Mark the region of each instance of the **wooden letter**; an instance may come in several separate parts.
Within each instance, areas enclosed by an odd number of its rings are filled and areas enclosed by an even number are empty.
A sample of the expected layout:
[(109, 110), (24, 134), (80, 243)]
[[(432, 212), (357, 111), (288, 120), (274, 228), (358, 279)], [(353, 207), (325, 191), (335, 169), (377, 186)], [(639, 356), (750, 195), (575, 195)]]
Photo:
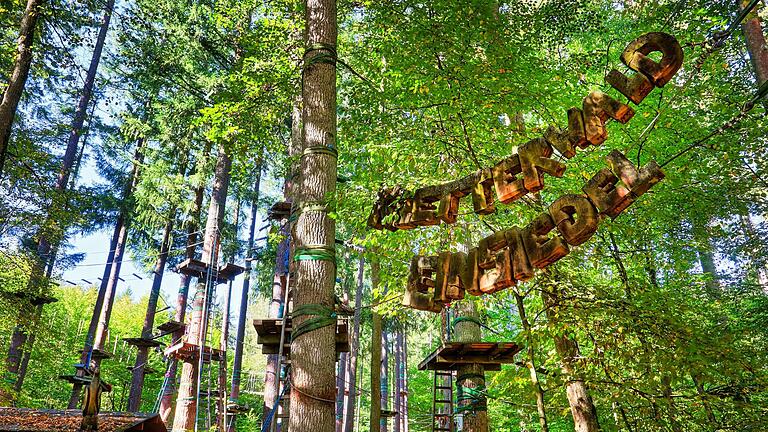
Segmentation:
[(644, 99), (654, 88), (653, 83), (641, 73), (635, 74), (630, 78), (617, 70), (613, 69), (609, 73), (605, 78), (606, 82), (638, 106)]
[(367, 222), (369, 227), (380, 230), (385, 228), (391, 231), (396, 231), (397, 229), (392, 223), (384, 220), (389, 216), (399, 213), (397, 208), (396, 203), (403, 194), (403, 190), (398, 186), (391, 188), (383, 188), (378, 192), (378, 196)]
[(455, 300), (462, 300), (465, 296), (465, 290), (463, 280), (464, 275), (467, 255), (462, 252), (450, 253), (452, 252), (441, 252), (438, 257), (438, 264), (435, 282), (435, 289), (434, 300), (437, 302), (446, 303)]
[(438, 312), (442, 310), (442, 303), (434, 303), (434, 294), (430, 292), (435, 286), (432, 276), (436, 269), (438, 257), (434, 256), (414, 256), (411, 261), (410, 272), (408, 280), (407, 287), (403, 300), (403, 305), (416, 309), (434, 312)]
[(481, 240), (477, 249), (477, 266), (479, 269), (479, 290), (483, 293), (489, 294), (514, 285), (515, 281), (512, 276), (512, 266), (510, 249), (507, 246), (507, 242), (505, 232), (499, 231)]
[(530, 280), (534, 275), (534, 270), (529, 261), (522, 239), (522, 230), (516, 227), (505, 230), (505, 234), (508, 246), (511, 252), (513, 272), (512, 276), (515, 280), (524, 281)]
[[(671, 35), (659, 32), (652, 32), (638, 37), (627, 46), (621, 55), (621, 61), (631, 69), (644, 75), (657, 87), (663, 87), (676, 73), (682, 65), (684, 56), (682, 49), (678, 41)], [(662, 52), (662, 58), (658, 63), (647, 56), (652, 52)]]
[(616, 185), (619, 179), (608, 169), (604, 168), (592, 177), (582, 189), (601, 214), (605, 214), (613, 218), (617, 216), (633, 202), (629, 189)]
[(548, 234), (555, 229), (555, 225), (549, 213), (543, 213), (531, 222), (524, 230), (522, 234), (522, 239), (530, 264), (537, 268), (545, 268), (568, 254), (569, 250), (567, 244), (557, 235), (550, 237)]
[(413, 218), (415, 206), (414, 207), (415, 202), (413, 197), (406, 197), (403, 198), (401, 207), (399, 209), (399, 216), (397, 220), (394, 224), (394, 227), (398, 229), (406, 230), (415, 228), (417, 225), (414, 223)]
[(440, 220), (437, 216), (436, 212), (437, 208), (436, 204), (441, 198), (429, 192), (435, 188), (420, 188), (414, 194), (414, 207), (412, 219), (412, 223), (417, 226), (430, 226), (439, 224)]
[(509, 203), (518, 199), (528, 192), (525, 188), (523, 178), (519, 177), (522, 172), (519, 155), (514, 154), (495, 165), (492, 172), (496, 194), (498, 200), (503, 203)]
[(544, 188), (543, 172), (556, 177), (562, 177), (566, 167), (564, 164), (549, 158), (553, 152), (552, 147), (542, 138), (538, 138), (530, 141), (519, 148), (518, 152), (523, 176), (525, 189), (531, 192), (539, 191)]
[(633, 199), (637, 198), (645, 193), (653, 186), (659, 182), (665, 177), (664, 173), (655, 161), (651, 161), (644, 167), (639, 170), (619, 151), (614, 150), (606, 158), (610, 167), (614, 174), (619, 177), (626, 187), (630, 190)]
[(494, 184), (493, 177), (490, 169), (485, 169), (480, 172), (479, 177), (477, 182), (472, 190), (472, 199), (475, 213), (483, 215), (495, 212), (494, 197), (492, 189)]
[(549, 206), (550, 214), (558, 230), (564, 239), (569, 245), (574, 246), (580, 245), (590, 239), (594, 234), (598, 228), (599, 220), (598, 211), (589, 200), (586, 196), (570, 194), (559, 198)]
[(587, 140), (594, 145), (601, 145), (607, 138), (607, 131), (605, 127), (605, 123), (610, 117), (622, 123), (627, 123), (634, 115), (634, 111), (629, 106), (622, 103), (599, 91), (592, 91), (583, 101), (583, 115)]

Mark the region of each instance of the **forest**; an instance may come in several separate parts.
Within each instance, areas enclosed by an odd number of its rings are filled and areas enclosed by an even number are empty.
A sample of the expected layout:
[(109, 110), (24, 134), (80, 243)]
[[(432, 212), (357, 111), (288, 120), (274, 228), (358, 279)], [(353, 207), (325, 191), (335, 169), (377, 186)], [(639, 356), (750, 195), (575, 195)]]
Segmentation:
[(706, 431), (768, 431), (768, 53), (766, 0), (523, 0), (519, 1), (431, 0), (4, 0), (0, 2), (0, 296), (1, 323), (0, 430), (33, 431), (487, 432)]

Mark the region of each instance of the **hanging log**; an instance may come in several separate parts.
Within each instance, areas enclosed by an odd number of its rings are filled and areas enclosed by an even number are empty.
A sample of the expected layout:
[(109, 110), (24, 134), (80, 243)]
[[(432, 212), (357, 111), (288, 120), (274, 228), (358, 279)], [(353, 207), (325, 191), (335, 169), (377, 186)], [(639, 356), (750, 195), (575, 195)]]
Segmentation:
[(549, 213), (543, 213), (531, 222), (522, 232), (522, 237), (524, 246), (531, 265), (537, 268), (543, 268), (552, 264), (568, 254), (569, 250), (567, 245), (558, 235), (550, 236), (549, 233), (555, 229), (555, 224)]
[(588, 240), (593, 236), (597, 229), (599, 224), (599, 215), (597, 210), (587, 197), (583, 195), (568, 194), (561, 197), (551, 204), (549, 207), (550, 214), (558, 230), (564, 239), (569, 245), (574, 246), (580, 245)]

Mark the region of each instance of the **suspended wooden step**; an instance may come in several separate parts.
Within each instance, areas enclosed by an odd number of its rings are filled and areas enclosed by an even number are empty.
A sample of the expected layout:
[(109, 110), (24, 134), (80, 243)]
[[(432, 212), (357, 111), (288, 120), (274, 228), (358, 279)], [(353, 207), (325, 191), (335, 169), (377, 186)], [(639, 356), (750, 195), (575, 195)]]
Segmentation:
[(482, 342), (464, 343), (452, 342), (445, 344), (426, 357), (419, 365), (419, 370), (433, 370), (440, 371), (457, 370), (461, 365), (476, 364), (482, 365), (486, 371), (496, 371), (501, 370), (501, 364), (514, 363), (514, 357), (521, 349), (518, 345), (512, 342)]
[[(204, 280), (208, 275), (208, 264), (200, 260), (192, 259), (190, 258), (179, 264), (176, 268), (177, 272)], [(244, 268), (234, 264), (228, 263), (213, 270), (212, 276), (217, 284), (225, 283), (232, 279), (244, 271)]]
[(391, 417), (395, 417), (398, 413), (398, 411), (392, 410), (386, 410), (382, 409), (380, 413), (381, 417), (387, 417), (387, 418)]
[[(97, 349), (93, 348), (91, 354), (91, 359), (106, 359), (110, 358), (114, 355), (113, 354), (107, 351), (101, 349)], [(83, 351), (81, 350), (76, 352), (79, 354), (87, 353), (87, 351)]]
[(241, 405), (231, 401), (229, 401), (227, 405), (227, 411), (230, 413), (234, 414), (238, 414), (247, 413), (251, 411), (250, 407), (246, 405)]
[[(168, 348), (164, 351), (164, 355), (170, 357), (185, 361), (195, 360), (199, 357), (200, 351), (200, 346), (186, 342), (180, 342)], [(211, 348), (206, 345), (203, 349), (203, 361), (207, 363), (211, 361), (221, 361), (223, 358), (221, 350)]]
[(182, 322), (172, 320), (161, 324), (156, 327), (160, 333), (154, 337), (157, 338), (180, 331), (182, 331), (186, 328), (186, 324)]
[(87, 384), (91, 381), (90, 377), (82, 376), (78, 375), (64, 374), (62, 375), (58, 375), (58, 378), (66, 381), (72, 384)]
[[(39, 432), (47, 431), (66, 432), (76, 432), (80, 430), (81, 421), (83, 414), (81, 409), (65, 410), (42, 410), (1, 407), (0, 412), (0, 431), (16, 431)], [(99, 431), (141, 432), (168, 432), (158, 414), (129, 413), (111, 412), (103, 412), (98, 415)]]
[(291, 206), (291, 202), (281, 201), (275, 203), (268, 209), (267, 216), (267, 220), (278, 220), (287, 218), (290, 214)]
[[(253, 323), (257, 333), (257, 343), (262, 345), (262, 354), (279, 354), (280, 334), (282, 327), (282, 319), (268, 318), (270, 319), (256, 319)], [(337, 320), (336, 333), (336, 351), (337, 355), (342, 352), (349, 352), (348, 320), (340, 318)], [(286, 322), (286, 336), (284, 341), (283, 354), (287, 356), (290, 354), (290, 346), (292, 326), (292, 322), (289, 317)]]
[(129, 345), (140, 347), (148, 347), (152, 348), (157, 347), (164, 345), (164, 344), (160, 342), (153, 339), (147, 338), (143, 338), (123, 338), (122, 340), (126, 342)]

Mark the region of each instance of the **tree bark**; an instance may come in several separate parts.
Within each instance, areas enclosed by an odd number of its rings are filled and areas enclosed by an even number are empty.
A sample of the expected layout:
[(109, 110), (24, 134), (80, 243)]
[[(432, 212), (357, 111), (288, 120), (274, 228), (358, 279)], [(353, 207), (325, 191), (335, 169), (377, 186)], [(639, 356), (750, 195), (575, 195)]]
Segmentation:
[(2, 102), (0, 102), (0, 175), (1, 177), (8, 151), (13, 122), (29, 73), (33, 56), (32, 47), (34, 40), (34, 34), (41, 8), (44, 0), (27, 0), (26, 7), (21, 19), (19, 36), (17, 40), (15, 64), (3, 94)]
[[(251, 212), (247, 247), (240, 304), (239, 310), (237, 332), (235, 342), (235, 350), (233, 358), (233, 365), (230, 396), (230, 400), (237, 405), (240, 392), (241, 375), (244, 341), (247, 322), (247, 316), (248, 300), (250, 288), (250, 279), (252, 271), (252, 261), (255, 243), (256, 225), (256, 220), (258, 216), (258, 203), (260, 192), (261, 170), (261, 161), (259, 161), (251, 202)], [(234, 417), (228, 421), (228, 432), (234, 432), (236, 429), (236, 422)]]
[(350, 387), (345, 397), (345, 419), (344, 432), (354, 432), (355, 406), (357, 397), (357, 364), (360, 346), (360, 328), (362, 301), (364, 282), (364, 267), (365, 259), (362, 251), (359, 256), (358, 265), (356, 293), (355, 294), (355, 307), (353, 321), (353, 325), (350, 334), (350, 341), (349, 364), (347, 370), (346, 381)]
[(407, 332), (403, 331), (402, 337), (403, 337), (402, 347), (403, 353), (403, 382), (402, 386), (403, 390), (402, 403), (402, 426), (403, 424), (402, 432), (409, 432), (408, 409), (408, 360), (408, 355)]
[[(484, 367), (478, 364), (461, 365), (457, 372), (457, 390), (461, 389), (464, 395), (458, 394), (460, 400), (456, 401), (458, 411), (463, 413), (463, 432), (488, 432), (487, 399), (484, 394), (485, 388)], [(480, 325), (472, 321), (460, 321), (455, 324), (453, 331), (453, 337), (456, 342), (469, 343), (482, 341)], [(457, 317), (465, 317), (473, 319), (480, 319), (475, 303), (471, 300), (457, 302)]]
[[(174, 208), (170, 213), (170, 217), (165, 226), (160, 246), (159, 253), (153, 272), (154, 276), (149, 298), (144, 322), (141, 334), (141, 338), (150, 339), (152, 335), (156, 310), (169, 250), (172, 241), (171, 236), (176, 216), (176, 211)], [(137, 357), (132, 372), (132, 379), (129, 394), (127, 410), (131, 412), (136, 412), (140, 410), (142, 392), (147, 365), (149, 358), (149, 346), (137, 346)]]
[[(194, 189), (194, 205), (187, 223), (187, 244), (185, 256), (188, 259), (196, 257), (196, 248), (204, 195), (204, 185), (200, 185)], [(159, 412), (162, 421), (168, 426), (173, 410), (173, 397), (176, 392), (177, 385), (178, 360), (172, 357), (165, 376), (166, 384), (161, 397)], [(188, 300), (188, 295), (191, 279), (190, 275), (182, 274), (180, 278), (179, 290), (177, 296), (177, 307), (175, 313), (174, 320), (178, 322), (184, 322)], [(181, 340), (185, 334), (185, 330), (181, 330), (173, 334), (171, 346)], [(207, 157), (210, 149), (208, 147), (204, 153)]]
[(526, 365), (529, 369), (531, 382), (536, 399), (537, 410), (540, 426), (542, 432), (548, 432), (548, 424), (546, 414), (545, 402), (543, 389), (538, 378), (538, 373), (536, 369), (535, 354), (535, 348), (530, 323), (528, 320), (523, 298), (516, 289), (512, 291), (515, 297), (518, 311), (526, 338), (526, 346), (527, 360)]
[[(223, 224), (232, 161), (225, 148), (221, 146), (218, 153), (211, 195), (203, 241), (203, 250), (201, 260), (212, 268), (218, 266), (218, 257), (220, 245), (220, 228)], [(182, 369), (172, 430), (178, 432), (195, 430), (198, 397), (199, 369), (198, 359), (192, 358), (183, 361)], [(213, 287), (208, 287), (205, 281), (197, 280), (196, 291), (193, 302), (193, 309), (185, 341), (194, 345), (202, 345), (206, 344), (207, 326), (206, 314), (210, 304)]]
[[(382, 393), (381, 390), (381, 377), (380, 373), (382, 348), (382, 316), (373, 309), (372, 312), (372, 324), (370, 374), (371, 379), (370, 388), (371, 395), (370, 422), (370, 432), (380, 432), (381, 407), (380, 402)], [(374, 293), (378, 291), (380, 279), (380, 262), (376, 259), (371, 260), (371, 272), (372, 290)]]
[[(307, 50), (304, 54), (302, 88), (303, 153), (298, 188), (295, 197), (299, 210), (308, 205), (326, 204), (329, 198), (334, 199), (337, 178), (336, 141), (336, 68), (329, 58), (334, 58), (337, 38), (337, 13), (335, 0), (305, 0)], [(326, 325), (301, 336), (292, 338), (291, 347), (292, 366), (291, 413), (289, 420), (289, 432), (330, 432), (334, 431), (335, 361), (335, 325)], [(295, 310), (311, 305), (320, 305), (325, 308), (334, 308), (333, 294), (335, 279), (335, 262), (312, 253), (320, 251), (327, 254), (335, 254), (335, 222), (326, 211), (304, 210), (299, 213), (294, 229), (295, 251), (306, 251), (312, 259), (296, 261), (296, 291), (294, 299)], [(293, 317), (293, 332), (312, 317), (301, 315)]]
[[(554, 336), (555, 348), (561, 359), (562, 372), (566, 379), (566, 391), (576, 432), (596, 432), (600, 430), (597, 412), (584, 380), (578, 371), (578, 359), (580, 355), (577, 342), (565, 334), (558, 336)], [(546, 308), (546, 315), (550, 326), (554, 327), (558, 326), (558, 295), (556, 281), (549, 285), (552, 292), (542, 292), (543, 302)]]
[(394, 378), (393, 401), (393, 410), (395, 413), (393, 420), (393, 432), (401, 432), (402, 428), (402, 416), (401, 412), (402, 402), (402, 376), (403, 372), (402, 367), (402, 328), (396, 328), (394, 335), (394, 347), (393, 351), (394, 357)]
[[(768, 44), (766, 44), (765, 34), (763, 33), (761, 21), (756, 12), (751, 12), (742, 23), (742, 28), (747, 50), (752, 64), (758, 87), (768, 80)], [(749, 0), (740, 0), (741, 7), (744, 8), (750, 3)]]

